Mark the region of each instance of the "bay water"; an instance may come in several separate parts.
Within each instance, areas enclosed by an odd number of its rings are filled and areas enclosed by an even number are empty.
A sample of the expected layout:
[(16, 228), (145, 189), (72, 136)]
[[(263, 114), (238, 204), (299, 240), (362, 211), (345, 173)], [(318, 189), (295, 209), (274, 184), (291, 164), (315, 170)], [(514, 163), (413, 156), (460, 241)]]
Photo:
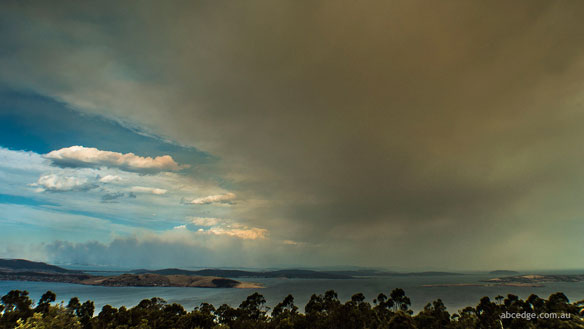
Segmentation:
[(175, 302), (190, 310), (204, 302), (211, 303), (217, 307), (224, 303), (236, 307), (249, 295), (258, 292), (266, 298), (266, 306), (273, 307), (289, 294), (294, 296), (296, 304), (302, 312), (312, 294), (322, 294), (328, 290), (335, 290), (342, 302), (347, 301), (354, 293), (363, 293), (370, 303), (380, 293), (388, 295), (393, 288), (403, 288), (412, 301), (412, 309), (417, 312), (430, 302), (439, 298), (444, 302), (449, 312), (453, 313), (466, 306), (476, 306), (483, 295), (492, 298), (499, 295), (513, 294), (525, 299), (532, 293), (545, 298), (556, 292), (564, 292), (572, 302), (584, 299), (584, 282), (574, 282), (545, 283), (543, 287), (477, 286), (426, 286), (468, 283), (476, 283), (494, 276), (482, 274), (466, 274), (464, 275), (427, 276), (404, 276), (372, 277), (348, 279), (295, 279), (273, 278), (239, 278), (235, 280), (261, 283), (265, 287), (260, 289), (165, 287), (106, 287), (47, 282), (0, 281), (0, 296), (14, 289), (27, 290), (33, 300), (37, 301), (45, 291), (51, 290), (57, 294), (57, 300), (67, 303), (70, 298), (77, 297), (82, 301), (93, 300), (96, 307), (96, 315), (104, 305), (132, 307), (145, 298), (160, 297), (171, 303)]

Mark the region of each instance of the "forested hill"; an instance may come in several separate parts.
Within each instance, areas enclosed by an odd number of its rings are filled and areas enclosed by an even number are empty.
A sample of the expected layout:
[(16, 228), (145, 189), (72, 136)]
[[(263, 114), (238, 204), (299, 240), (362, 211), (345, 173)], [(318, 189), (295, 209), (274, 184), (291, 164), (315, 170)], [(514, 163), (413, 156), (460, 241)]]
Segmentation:
[(0, 271), (9, 272), (24, 272), (26, 271), (31, 272), (54, 273), (83, 273), (80, 271), (70, 270), (60, 267), (48, 264), (41, 262), (37, 262), (21, 259), (0, 259)]
[[(349, 270), (345, 271), (339, 270), (329, 271), (325, 271), (305, 269), (290, 269), (259, 271), (224, 269), (214, 269), (188, 270), (176, 268), (168, 268), (155, 270), (143, 269), (132, 270), (125, 273), (142, 274), (177, 275), (204, 276), (210, 276), (230, 278), (241, 278), (245, 277), (254, 278), (289, 278), (312, 279), (349, 279), (357, 277), (372, 276), (429, 276), (452, 275), (460, 275), (459, 273), (439, 272), (416, 272), (408, 273), (390, 272), (374, 270)], [(0, 259), (0, 272), (25, 272), (46, 273), (69, 274), (81, 274), (85, 272), (76, 270), (69, 270), (61, 267), (40, 262), (36, 262), (22, 259)]]

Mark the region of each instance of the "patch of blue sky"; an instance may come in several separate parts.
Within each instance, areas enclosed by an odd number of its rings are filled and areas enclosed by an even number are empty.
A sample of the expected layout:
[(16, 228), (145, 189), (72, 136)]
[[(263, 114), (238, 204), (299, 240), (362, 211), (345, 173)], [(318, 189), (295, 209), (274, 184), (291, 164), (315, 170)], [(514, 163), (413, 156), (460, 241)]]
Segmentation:
[(45, 200), (38, 199), (38, 198), (16, 195), (4, 194), (0, 194), (0, 204), (15, 204), (33, 206), (44, 206), (42, 205), (58, 206), (58, 204)]
[[(15, 223), (19, 225), (42, 225), (46, 222), (32, 220), (28, 216), (30, 211), (37, 213), (41, 212), (45, 214), (47, 219), (55, 216), (55, 214), (78, 215), (90, 218), (107, 220), (115, 224), (127, 224), (132, 222), (95, 212), (87, 211), (68, 210), (63, 208), (59, 205), (53, 204), (47, 204), (47, 202), (30, 198), (16, 196), (0, 195), (0, 207), (3, 211), (2, 215), (0, 215), (0, 224)], [(62, 228), (65, 226), (59, 226)]]
[(122, 124), (116, 121), (104, 117), (86, 114), (72, 109), (66, 104), (47, 97), (29, 92), (19, 91), (0, 86), (0, 146), (15, 150), (25, 150), (43, 154), (56, 149), (77, 145), (124, 153), (132, 152), (141, 156), (157, 156), (169, 153), (178, 163), (187, 163), (193, 166), (212, 163), (217, 160), (214, 156), (195, 148), (177, 144), (148, 132), (140, 131), (140, 128)]
[(41, 206), (35, 206), (15, 204), (0, 204), (0, 237), (1, 241), (5, 242), (15, 238), (22, 240), (24, 235), (31, 242), (49, 242), (60, 239), (70, 241), (78, 242), (92, 240), (109, 240), (114, 232), (119, 235), (127, 234), (133, 231), (133, 228), (120, 225), (99, 218), (76, 214), (67, 211), (61, 212)]
[(56, 211), (60, 211), (65, 213), (74, 215), (78, 215), (106, 220), (112, 223), (126, 226), (131, 227), (137, 227), (150, 230), (157, 231), (163, 231), (172, 228), (166, 220), (155, 218), (144, 219), (144, 217), (128, 218), (122, 216), (110, 214), (102, 212), (93, 211), (85, 210), (75, 210), (67, 209), (51, 208)]
[(45, 207), (45, 210), (54, 212), (67, 214), (72, 215), (78, 215), (90, 218), (94, 218), (99, 219), (106, 220), (112, 223), (117, 224), (129, 226), (135, 226), (135, 221), (123, 218), (124, 217), (110, 215), (107, 213), (95, 211), (85, 210), (69, 209), (62, 207), (59, 206), (55, 207)]

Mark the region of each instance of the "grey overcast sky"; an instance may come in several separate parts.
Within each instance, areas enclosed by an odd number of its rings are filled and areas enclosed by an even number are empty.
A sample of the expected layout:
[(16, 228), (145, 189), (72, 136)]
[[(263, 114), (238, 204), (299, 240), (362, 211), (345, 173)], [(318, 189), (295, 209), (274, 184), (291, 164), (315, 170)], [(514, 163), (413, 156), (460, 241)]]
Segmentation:
[(4, 132), (0, 136), (0, 202), (0, 256), (33, 258), (52, 262), (157, 266), (265, 266), (346, 264), (411, 269), (524, 269), (579, 268), (584, 260), (584, 55), (584, 1), (246, 1), (149, 1), (135, 2), (3, 1), (0, 5), (0, 113)]

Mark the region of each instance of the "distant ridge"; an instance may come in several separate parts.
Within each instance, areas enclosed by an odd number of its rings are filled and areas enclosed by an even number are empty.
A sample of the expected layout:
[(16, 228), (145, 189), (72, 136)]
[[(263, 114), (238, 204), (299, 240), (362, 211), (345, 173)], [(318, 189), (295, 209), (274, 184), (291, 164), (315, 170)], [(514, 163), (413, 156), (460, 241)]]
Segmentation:
[(414, 272), (402, 274), (396, 274), (398, 275), (417, 276), (438, 276), (457, 275), (465, 275), (461, 273), (449, 272), (427, 271), (425, 272)]
[(356, 277), (360, 277), (383, 276), (383, 277), (390, 276), (442, 276), (465, 275), (461, 273), (447, 272), (430, 271), (420, 272), (392, 272), (388, 271), (368, 270), (348, 270), (346, 271), (330, 271), (326, 273), (340, 274), (345, 275)]
[[(217, 269), (188, 270), (176, 268), (167, 268), (158, 270), (140, 269), (128, 271), (124, 273), (140, 274), (176, 275), (195, 276), (211, 276), (223, 278), (276, 278), (319, 279), (349, 279), (361, 277), (384, 276), (434, 276), (465, 275), (460, 273), (431, 271), (421, 272), (408, 272), (410, 273), (385, 271), (371, 269), (349, 270), (337, 270), (321, 271), (305, 269), (290, 269), (259, 271), (247, 270)], [(71, 270), (41, 262), (37, 262), (21, 259), (0, 259), (0, 272), (6, 273), (27, 272), (44, 273), (51, 274), (69, 274), (74, 275), (85, 274), (85, 272), (80, 270)], [(513, 275), (518, 272), (497, 270), (489, 273), (497, 275)]]
[(287, 270), (261, 271), (227, 270), (217, 269), (206, 269), (193, 271), (174, 268), (167, 268), (169, 269), (153, 270), (143, 270), (143, 269), (131, 271), (132, 273), (143, 274), (149, 273), (153, 274), (170, 275), (181, 275), (204, 276), (212, 276), (232, 278), (248, 277), (265, 278), (294, 278), (317, 279), (349, 279), (353, 277), (349, 275), (308, 270), (289, 269)]
[(231, 270), (219, 269), (187, 270), (175, 268), (166, 268), (168, 269), (152, 270), (141, 269), (131, 271), (131, 273), (141, 274), (152, 273), (150, 274), (173, 275), (214, 276), (232, 278), (250, 277), (263, 278), (291, 278), (314, 279), (349, 279), (359, 277), (384, 276), (440, 276), (465, 275), (460, 273), (428, 271), (426, 272), (411, 272), (407, 273), (393, 272), (388, 272), (373, 270), (357, 270), (335, 271), (320, 271), (300, 269), (291, 269), (264, 271)]
[(21, 259), (0, 259), (0, 271), (17, 272), (31, 271), (35, 272), (52, 273), (61, 273), (74, 274), (83, 273), (83, 272), (74, 270), (70, 270), (60, 267), (42, 262), (37, 262)]
[(519, 274), (519, 272), (510, 270), (496, 270), (489, 272), (489, 274), (496, 275), (515, 275)]
[(262, 286), (258, 284), (247, 282), (241, 282), (227, 278), (213, 276), (179, 275), (170, 275), (149, 273), (141, 274), (125, 274), (110, 276), (98, 276), (78, 271), (70, 270), (41, 262), (36, 262), (20, 259), (0, 259), (0, 280), (21, 281), (52, 282), (71, 283), (75, 284), (118, 287), (138, 286), (145, 287), (191, 287), (214, 288), (261, 288)]

